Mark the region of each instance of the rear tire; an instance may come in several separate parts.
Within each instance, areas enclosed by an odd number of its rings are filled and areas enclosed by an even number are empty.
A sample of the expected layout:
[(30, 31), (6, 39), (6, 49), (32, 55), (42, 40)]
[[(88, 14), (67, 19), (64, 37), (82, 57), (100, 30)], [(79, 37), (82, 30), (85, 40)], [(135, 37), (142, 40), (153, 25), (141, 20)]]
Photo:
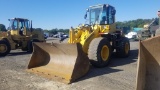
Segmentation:
[(128, 39), (129, 38), (122, 37), (122, 39), (119, 44), (119, 48), (116, 49), (116, 54), (119, 58), (120, 57), (124, 58), (129, 56), (130, 50), (130, 43)]
[(111, 46), (109, 42), (106, 38), (103, 38), (99, 37), (101, 38), (96, 38), (92, 40), (89, 46), (88, 52), (88, 56), (92, 65), (96, 67), (103, 67), (107, 66), (108, 62), (109, 64), (111, 53)]
[(2, 44), (4, 48), (5, 47), (4, 51), (1, 51), (1, 49), (0, 50), (0, 56), (5, 56), (10, 53), (11, 49), (11, 47), (9, 43), (10, 42), (8, 42), (4, 40), (0, 40), (0, 48), (1, 48), (1, 46)]
[(20, 49), (23, 51), (27, 51), (29, 49), (25, 48)]
[(24, 51), (28, 51), (28, 47), (25, 47), (20, 50)]

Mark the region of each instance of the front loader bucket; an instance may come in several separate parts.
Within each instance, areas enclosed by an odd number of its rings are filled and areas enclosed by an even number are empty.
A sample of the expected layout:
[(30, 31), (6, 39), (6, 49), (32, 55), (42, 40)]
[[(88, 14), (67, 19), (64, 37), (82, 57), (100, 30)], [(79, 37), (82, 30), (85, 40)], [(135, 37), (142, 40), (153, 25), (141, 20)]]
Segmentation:
[(80, 44), (64, 44), (52, 43), (52, 45), (48, 43), (40, 43), (36, 42), (38, 43), (33, 43), (33, 47), (34, 49), (33, 53), (31, 57), (31, 59), (28, 66), (28, 70), (29, 72), (33, 72), (47, 77), (52, 79), (57, 80), (64, 83), (70, 83), (81, 77), (87, 73), (89, 69), (89, 60), (86, 54), (84, 53)]
[(140, 42), (139, 54), (138, 61), (138, 70), (136, 84), (136, 90), (160, 90), (160, 36), (156, 36), (158, 37), (154, 37)]

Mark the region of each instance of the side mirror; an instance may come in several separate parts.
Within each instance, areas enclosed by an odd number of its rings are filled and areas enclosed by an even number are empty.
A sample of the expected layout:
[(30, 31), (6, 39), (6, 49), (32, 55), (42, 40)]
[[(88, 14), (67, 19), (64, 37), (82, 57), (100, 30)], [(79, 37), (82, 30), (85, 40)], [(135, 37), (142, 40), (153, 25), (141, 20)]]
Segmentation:
[(85, 20), (87, 17), (87, 12), (84, 17)]
[(33, 31), (32, 26), (32, 19), (31, 22), (31, 29), (30, 27), (31, 33)]
[(89, 12), (89, 9), (86, 9), (86, 13), (84, 17), (85, 20), (87, 17), (87, 12)]

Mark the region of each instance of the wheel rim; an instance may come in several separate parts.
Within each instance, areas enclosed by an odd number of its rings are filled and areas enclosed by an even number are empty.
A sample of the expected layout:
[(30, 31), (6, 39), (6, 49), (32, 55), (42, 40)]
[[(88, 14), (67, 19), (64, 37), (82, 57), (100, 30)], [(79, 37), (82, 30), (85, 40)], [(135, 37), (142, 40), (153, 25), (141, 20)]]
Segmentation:
[(125, 53), (128, 54), (129, 50), (129, 44), (127, 42), (125, 45)]
[(0, 44), (0, 52), (3, 53), (7, 51), (7, 46), (4, 44)]
[(101, 53), (101, 57), (103, 61), (107, 61), (109, 56), (109, 49), (107, 45), (104, 45), (102, 48)]

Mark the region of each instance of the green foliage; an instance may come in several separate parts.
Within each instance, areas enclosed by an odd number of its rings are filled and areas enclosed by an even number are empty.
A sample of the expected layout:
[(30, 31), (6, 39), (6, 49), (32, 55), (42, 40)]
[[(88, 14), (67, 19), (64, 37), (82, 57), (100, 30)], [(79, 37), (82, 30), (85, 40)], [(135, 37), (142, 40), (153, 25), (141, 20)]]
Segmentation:
[[(146, 24), (150, 24), (154, 19), (154, 18), (150, 19), (140, 19), (127, 21), (121, 22), (116, 22), (116, 25), (117, 27), (122, 29), (124, 34), (127, 34), (128, 32), (133, 30), (133, 28), (144, 28), (142, 27)], [(156, 21), (152, 24), (154, 25), (158, 25), (158, 18), (155, 18)]]
[(69, 33), (69, 29), (57, 29), (57, 28), (49, 30), (45, 29), (44, 30), (40, 28), (33, 28), (33, 30), (42, 30), (46, 33), (53, 34), (57, 34), (59, 32), (63, 32), (64, 34), (68, 34)]
[(49, 31), (45, 29), (44, 31), (43, 29), (44, 32), (49, 33)]
[(62, 32), (66, 34), (70, 33), (69, 32), (69, 29), (60, 29), (54, 28), (56, 29), (48, 30), (46, 31), (49, 32), (51, 34), (57, 34), (58, 32)]
[(7, 31), (5, 25), (1, 24), (0, 25), (0, 31)]
[(151, 23), (153, 19), (136, 19), (138, 20), (133, 20), (121, 22), (116, 22), (116, 25), (120, 27), (124, 27), (137, 28), (143, 28), (144, 25), (147, 24)]

